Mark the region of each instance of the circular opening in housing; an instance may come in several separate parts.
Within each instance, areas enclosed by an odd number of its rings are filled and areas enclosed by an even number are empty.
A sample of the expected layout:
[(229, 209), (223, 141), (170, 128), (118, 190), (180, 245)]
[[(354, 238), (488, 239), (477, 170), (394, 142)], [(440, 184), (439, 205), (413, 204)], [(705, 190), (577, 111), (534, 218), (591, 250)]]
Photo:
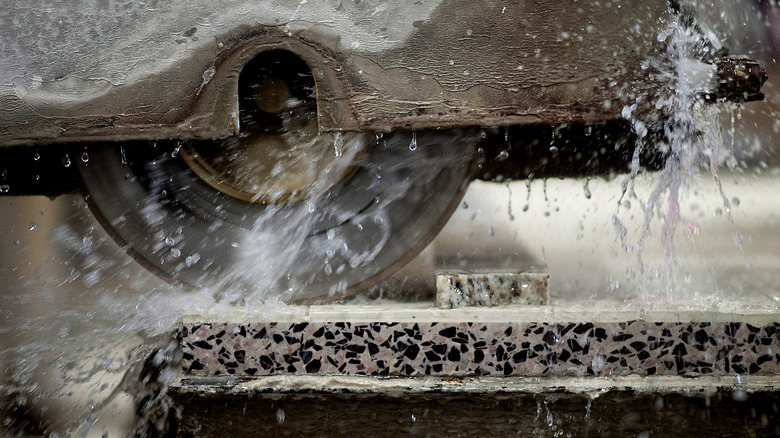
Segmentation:
[(192, 142), (182, 146), (180, 153), (187, 164), (199, 177), (220, 192), (248, 202), (268, 204), (299, 201), (326, 190), (345, 177), (352, 167), (354, 159), (364, 150), (367, 143), (363, 135), (354, 133), (320, 133), (318, 123), (316, 85), (311, 70), (305, 62), (291, 52), (275, 50), (262, 53), (246, 64), (239, 78), (240, 135), (225, 140)]

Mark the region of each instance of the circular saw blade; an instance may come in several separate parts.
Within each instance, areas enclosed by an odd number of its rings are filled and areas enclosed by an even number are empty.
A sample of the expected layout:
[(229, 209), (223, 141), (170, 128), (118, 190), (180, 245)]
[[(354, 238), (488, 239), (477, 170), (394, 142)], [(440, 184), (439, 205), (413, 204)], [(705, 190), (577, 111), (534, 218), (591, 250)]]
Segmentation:
[(90, 161), (79, 165), (91, 209), (125, 250), (161, 277), (198, 288), (209, 288), (226, 299), (238, 300), (252, 294), (292, 301), (337, 299), (358, 291), (393, 272), (418, 253), (442, 227), (462, 197), (473, 170), (474, 145), (479, 141), (479, 134), (455, 130), (444, 132), (399, 132), (377, 137), (353, 166), (351, 173), (333, 186), (304, 200), (277, 204), (260, 204), (243, 201), (219, 192), (196, 175), (177, 154), (176, 144), (135, 143), (94, 146), (89, 151)]

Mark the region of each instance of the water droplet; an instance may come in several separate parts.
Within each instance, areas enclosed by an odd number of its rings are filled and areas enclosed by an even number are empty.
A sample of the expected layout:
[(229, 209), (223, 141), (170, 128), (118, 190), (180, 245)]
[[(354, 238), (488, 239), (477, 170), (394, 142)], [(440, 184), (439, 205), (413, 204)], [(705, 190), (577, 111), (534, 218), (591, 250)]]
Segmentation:
[(174, 148), (171, 153), (171, 157), (175, 159), (178, 155), (182, 144), (182, 142), (177, 142), (176, 146)]
[(192, 266), (199, 261), (200, 257), (198, 253), (195, 253), (185, 258), (185, 263), (187, 267), (191, 267)]
[(506, 186), (508, 190), (508, 202), (507, 207), (508, 215), (511, 221), (515, 221), (515, 216), (513, 215), (512, 208), (512, 194), (511, 187), (509, 183), (507, 183)]
[(647, 134), (648, 130), (644, 123), (641, 123), (643, 122), (636, 120), (638, 121), (633, 121), (633, 129), (639, 139), (643, 139)]
[(504, 150), (503, 150), (498, 154), (499, 155), (495, 158), (500, 161), (506, 160), (509, 156), (509, 155), (508, 151)]
[(716, 208), (714, 212), (714, 216), (716, 217), (720, 217), (722, 215), (723, 211), (721, 208)]
[(489, 227), (489, 235), (491, 236), (495, 236), (496, 232), (494, 227), (490, 226), (492, 227)]
[(733, 197), (731, 201), (733, 206), (739, 206), (741, 201), (740, 200), (738, 197)]
[(62, 162), (63, 166), (67, 168), (70, 167), (71, 163), (71, 159), (70, 159), (68, 154), (66, 153), (62, 160)]
[(483, 130), (483, 132), (482, 130), (480, 136), (483, 140), (484, 139), (487, 137), (487, 133)]
[(13, 243), (17, 246), (20, 245), (20, 240), (18, 239), (14, 239)]
[(181, 255), (181, 250), (177, 248), (172, 248), (171, 251), (171, 256), (174, 258), (179, 258)]
[(33, 156), (33, 160), (35, 161), (39, 161), (41, 158), (40, 154), (38, 150), (36, 150)]
[(604, 355), (598, 354), (593, 358), (591, 365), (591, 367), (595, 372), (599, 373), (604, 368), (606, 361), (606, 359)]
[(551, 146), (549, 150), (550, 150), (551, 153), (557, 153), (559, 149), (558, 148), (557, 146)]
[(284, 423), (285, 419), (285, 413), (283, 409), (282, 408), (278, 408), (276, 412), (276, 415), (277, 421), (279, 424)]
[(28, 225), (28, 230), (31, 231), (36, 230), (38, 227), (38, 223), (35, 221), (31, 221)]
[(732, 236), (735, 246), (739, 248), (741, 252), (743, 250), (744, 240), (744, 235), (738, 232), (734, 232), (733, 231)]
[(1, 185), (0, 186), (0, 193), (8, 193), (10, 189), (9, 185), (7, 184), (3, 184)]
[(81, 156), (80, 159), (81, 157), (82, 162), (87, 163), (89, 162), (89, 156), (87, 152), (88, 151), (84, 151)]
[(590, 190), (589, 187), (589, 179), (586, 178), (584, 184), (584, 192), (586, 199), (590, 199), (592, 195)]
[(170, 237), (166, 237), (165, 240), (165, 244), (168, 246), (173, 246), (175, 243), (174, 239), (173, 239)]
[(628, 231), (626, 227), (623, 224), (617, 217), (613, 215), (612, 220), (613, 225), (617, 236), (619, 240), (622, 244), (625, 244), (626, 238)]
[(127, 165), (127, 160), (125, 151), (124, 147), (120, 145), (121, 164), (123, 165)]
[(413, 131), (412, 134), (412, 139), (409, 145), (409, 149), (414, 152), (417, 148), (418, 147), (417, 142), (417, 136), (416, 131)]
[(340, 158), (342, 156), (343, 152), (344, 139), (341, 133), (336, 133), (334, 136), (334, 146), (335, 156), (336, 158)]

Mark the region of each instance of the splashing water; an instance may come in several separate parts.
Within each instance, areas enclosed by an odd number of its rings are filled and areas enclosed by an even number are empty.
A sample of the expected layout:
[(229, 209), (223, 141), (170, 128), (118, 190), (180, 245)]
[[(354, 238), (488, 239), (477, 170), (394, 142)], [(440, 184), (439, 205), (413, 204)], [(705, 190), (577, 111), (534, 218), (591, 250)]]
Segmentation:
[[(724, 165), (732, 167), (736, 164), (733, 147), (728, 147), (723, 143), (717, 108), (704, 102), (703, 94), (716, 86), (716, 65), (705, 62), (714, 50), (711, 41), (704, 39), (695, 28), (682, 25), (678, 17), (673, 17), (668, 27), (658, 35), (658, 41), (664, 45), (664, 50), (656, 56), (645, 61), (641, 67), (655, 79), (656, 90), (637, 98), (635, 103), (623, 108), (622, 116), (630, 121), (637, 138), (629, 174), (622, 183), (622, 194), (617, 208), (627, 202), (626, 194), (630, 193), (635, 197), (633, 183), (641, 171), (639, 159), (649, 142), (665, 159), (663, 167), (655, 178), (655, 184), (643, 204), (644, 220), (639, 241), (636, 245), (640, 273), (644, 269), (641, 250), (646, 239), (652, 235), (651, 226), (656, 216), (662, 220), (661, 239), (664, 251), (665, 271), (665, 300), (672, 301), (675, 288), (674, 269), (676, 265), (674, 240), (676, 231), (681, 224), (695, 234), (698, 227), (680, 215), (680, 191), (689, 185), (690, 179), (706, 168), (718, 186), (726, 211), (730, 211), (730, 204), (722, 189), (718, 170)], [(618, 237), (625, 249), (630, 246), (625, 240), (626, 232), (621, 232)], [(667, 193), (666, 210), (660, 199)], [(644, 291), (644, 299), (649, 298)], [(729, 213), (729, 221), (733, 221)]]
[[(165, 395), (166, 388), (180, 372), (176, 343), (171, 338), (184, 315), (227, 314), (242, 309), (254, 319), (269, 320), (278, 312), (297, 313), (279, 300), (300, 285), (285, 274), (293, 270), (302, 256), (322, 260), (324, 276), (336, 277), (379, 256), (393, 234), (388, 216), (395, 200), (425, 195), (418, 188), (437, 178), (430, 169), (441, 163), (443, 154), (452, 166), (467, 166), (471, 156), (459, 133), (438, 144), (422, 133), (417, 133), (418, 151), (409, 151), (409, 135), (378, 135), (377, 151), (388, 156), (373, 163), (362, 163), (372, 183), (384, 188), (366, 209), (361, 202), (356, 213), (329, 206), (327, 189), (320, 190), (295, 208), (281, 204), (267, 208), (243, 233), (226, 233), (239, 260), (234, 269), (209, 286), (193, 292), (161, 282), (122, 252), (97, 224), (82, 199), (57, 199), (67, 224), (37, 219), (36, 233), (30, 233), (28, 212), (19, 217), (25, 232), (45, 246), (49, 240), (61, 249), (48, 262), (28, 273), (13, 273), (30, 278), (19, 290), (0, 296), (0, 312), (7, 322), (0, 330), (25, 334), (2, 344), (0, 351), (10, 372), (1, 387), (0, 414), (12, 430), (25, 430), (34, 434), (93, 434), (116, 412), (129, 412), (130, 427), (143, 437), (164, 429), (171, 406)], [(150, 163), (145, 170), (149, 181), (149, 194), (138, 206), (143, 223), (154, 231), (147, 236), (150, 246), (166, 263), (202, 269), (211, 261), (201, 247), (185, 245), (196, 237), (169, 225), (177, 212), (166, 207), (166, 189), (170, 194), (169, 175)], [(351, 230), (333, 227), (319, 234), (313, 229), (319, 218), (330, 217), (339, 225), (348, 212)], [(351, 162), (356, 151), (341, 141), (334, 144), (346, 162)], [(122, 147), (115, 159), (122, 169), (129, 170), (133, 162)], [(345, 234), (361, 231), (371, 238), (347, 246)], [(29, 243), (24, 241), (13, 245), (14, 256), (35, 257), (32, 253), (19, 252)], [(22, 310), (42, 302), (47, 310), (33, 315)], [(169, 152), (160, 148), (157, 164), (176, 159)], [(209, 232), (216, 235), (229, 225), (215, 220)], [(475, 145), (479, 134), (472, 133), (464, 139)], [(308, 237), (312, 251), (299, 251)], [(410, 160), (398, 151), (407, 151), (417, 159)], [(337, 284), (332, 292), (340, 292), (347, 285)], [(90, 153), (90, 165), (100, 157)], [(31, 258), (33, 268), (42, 263)]]
[[(331, 296), (344, 293), (348, 286), (349, 270), (370, 269), (370, 263), (384, 256), (389, 242), (399, 234), (392, 210), (406, 198), (426, 195), (414, 193), (439, 178), (436, 172), (427, 172), (442, 162), (439, 147), (430, 143), (430, 136), (412, 131), (411, 142), (419, 147), (413, 151), (404, 145), (410, 138), (403, 135), (387, 135), (382, 138), (382, 144), (375, 153), (382, 153), (382, 159), (361, 165), (367, 176), (366, 185), (375, 188), (370, 190), (354, 185), (333, 192), (321, 190), (310, 198), (305, 206), (278, 205), (266, 207), (265, 211), (256, 217), (251, 228), (236, 235), (235, 267), (225, 274), (213, 289), (218, 291), (217, 298), (250, 308), (267, 299), (285, 299), (308, 287), (315, 277), (319, 280), (333, 279), (325, 292)], [(470, 159), (470, 147), (449, 150), (448, 166), (465, 167)], [(343, 192), (357, 192), (364, 192), (371, 197), (345, 207), (340, 200)], [(298, 266), (317, 265), (321, 267), (319, 272), (306, 273), (307, 278), (301, 277)], [(357, 148), (347, 147), (345, 142), (343, 159), (347, 164), (354, 158)], [(449, 137), (437, 135), (445, 143), (457, 144), (465, 140), (461, 137)], [(366, 236), (358, 241), (353, 238), (356, 234)], [(476, 140), (468, 136), (468, 141)]]

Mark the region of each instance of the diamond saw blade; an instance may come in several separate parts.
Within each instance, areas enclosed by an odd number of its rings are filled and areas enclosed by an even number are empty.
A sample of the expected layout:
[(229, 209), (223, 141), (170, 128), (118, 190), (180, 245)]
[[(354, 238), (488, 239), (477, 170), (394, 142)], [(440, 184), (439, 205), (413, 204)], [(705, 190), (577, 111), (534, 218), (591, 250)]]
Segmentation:
[[(199, 288), (211, 288), (216, 294), (235, 301), (254, 293), (289, 301), (331, 300), (349, 295), (392, 273), (416, 255), (438, 232), (458, 204), (474, 170), (473, 156), (480, 133), (453, 129), (449, 131), (397, 132), (371, 138), (363, 133), (339, 138), (327, 133), (331, 148), (345, 142), (361, 142), (350, 150), (354, 151), (324, 165), (309, 187), (286, 184), (273, 203), (267, 200), (277, 187), (273, 184), (253, 200), (253, 186), (240, 177), (227, 182), (234, 188), (223, 190), (209, 178), (215, 175), (229, 181), (235, 174), (231, 165), (206, 174), (194, 162), (205, 148), (176, 142), (111, 144), (89, 147), (90, 160), (79, 164), (90, 208), (118, 243), (141, 263), (165, 279)], [(210, 159), (211, 167), (220, 167), (217, 159)], [(274, 182), (273, 168), (265, 178)], [(321, 176), (333, 172), (338, 174), (336, 178)], [(230, 159), (243, 159), (239, 152)]]

